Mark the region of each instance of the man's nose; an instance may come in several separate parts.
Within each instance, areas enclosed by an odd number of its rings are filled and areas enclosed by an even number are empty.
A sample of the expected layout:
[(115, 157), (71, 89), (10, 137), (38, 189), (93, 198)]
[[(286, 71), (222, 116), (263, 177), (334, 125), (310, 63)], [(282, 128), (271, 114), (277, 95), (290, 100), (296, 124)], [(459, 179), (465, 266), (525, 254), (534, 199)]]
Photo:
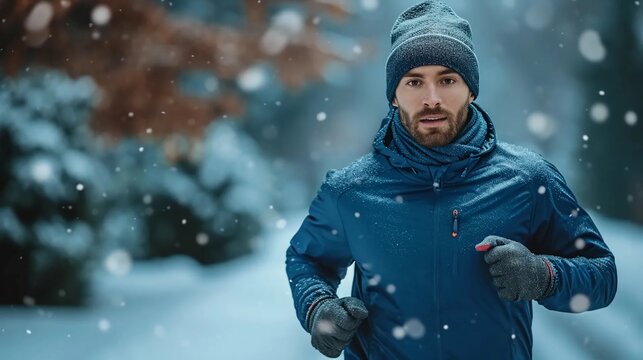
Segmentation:
[(441, 97), (437, 90), (434, 86), (428, 86), (425, 91), (423, 98), (423, 102), (424, 106), (431, 108), (434, 108), (440, 106), (441, 102)]

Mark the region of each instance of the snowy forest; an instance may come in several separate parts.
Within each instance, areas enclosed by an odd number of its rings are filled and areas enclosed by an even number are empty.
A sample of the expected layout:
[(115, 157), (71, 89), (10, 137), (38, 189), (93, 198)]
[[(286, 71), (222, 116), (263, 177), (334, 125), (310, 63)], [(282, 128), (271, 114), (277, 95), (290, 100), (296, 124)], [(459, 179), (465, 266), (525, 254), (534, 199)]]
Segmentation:
[[(385, 92), (385, 63), (390, 47), (390, 29), (398, 14), (418, 1), (342, 0), (2, 0), (0, 8), (0, 359), (323, 359), (297, 321), (284, 265), (285, 253), (328, 169), (341, 168), (372, 149), (372, 141), (388, 108)], [(561, 171), (582, 206), (591, 214), (616, 259), (619, 279), (617, 298), (605, 309), (579, 314), (552, 313), (534, 304), (534, 359), (643, 359), (643, 265), (643, 104), (643, 12), (639, 0), (444, 1), (471, 24), (480, 70), (480, 104), (493, 118), (499, 140), (524, 146), (541, 154)], [(351, 270), (338, 291), (350, 294)]]

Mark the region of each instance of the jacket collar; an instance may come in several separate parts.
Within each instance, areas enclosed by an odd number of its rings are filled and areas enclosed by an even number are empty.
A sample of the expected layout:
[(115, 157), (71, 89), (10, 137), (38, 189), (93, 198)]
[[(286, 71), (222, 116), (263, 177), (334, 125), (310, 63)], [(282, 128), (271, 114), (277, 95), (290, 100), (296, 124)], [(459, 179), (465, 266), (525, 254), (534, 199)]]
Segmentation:
[(403, 156), (389, 147), (392, 139), (391, 121), (392, 109), (382, 122), (381, 127), (373, 143), (375, 151), (383, 155), (393, 167), (398, 168), (415, 180), (425, 183), (428, 181), (433, 185), (434, 190), (439, 190), (444, 182), (449, 183), (460, 181), (466, 177), (477, 163), (481, 157), (490, 152), (496, 147), (497, 140), (495, 128), (488, 114), (477, 104), (471, 104), (476, 107), (481, 113), (483, 118), (487, 123), (487, 132), (484, 143), (479, 152), (472, 154), (467, 158), (444, 165), (434, 166), (424, 166), (414, 165)]

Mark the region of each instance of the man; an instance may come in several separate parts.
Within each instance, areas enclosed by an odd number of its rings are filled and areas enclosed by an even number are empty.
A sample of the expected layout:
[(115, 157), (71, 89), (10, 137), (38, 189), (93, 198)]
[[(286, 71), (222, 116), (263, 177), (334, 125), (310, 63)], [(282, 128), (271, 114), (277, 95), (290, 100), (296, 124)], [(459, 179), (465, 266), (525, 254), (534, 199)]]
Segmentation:
[[(615, 296), (617, 281), (614, 257), (588, 214), (579, 205), (558, 170), (540, 156), (521, 147), (498, 142), (491, 119), (474, 101), (478, 94), (478, 67), (468, 23), (440, 1), (427, 1), (406, 10), (395, 23), (391, 32), (392, 48), (386, 64), (387, 96), (391, 108), (374, 140), (374, 150), (342, 170), (329, 172), (310, 208), (309, 213), (287, 249), (286, 266), (298, 319), (305, 330), (311, 333), (313, 346), (326, 356), (337, 358), (344, 349), (346, 359), (530, 359), (532, 354), (532, 299), (551, 310), (573, 312), (598, 309), (609, 305)], [(352, 296), (339, 299), (336, 294), (337, 286), (351, 263), (355, 263)]]

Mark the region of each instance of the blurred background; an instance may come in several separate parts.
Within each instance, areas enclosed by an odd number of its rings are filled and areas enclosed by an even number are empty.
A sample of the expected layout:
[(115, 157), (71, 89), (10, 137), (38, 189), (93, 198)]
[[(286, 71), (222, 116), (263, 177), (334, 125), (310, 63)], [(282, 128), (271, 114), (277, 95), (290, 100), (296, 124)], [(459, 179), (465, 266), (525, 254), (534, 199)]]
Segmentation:
[[(344, 166), (371, 149), (372, 140), (386, 111), (384, 66), (389, 49), (389, 31), (397, 16), (416, 1), (344, 0), (137, 0), (2, 0), (0, 12), (0, 359), (322, 359), (297, 321), (285, 272), (285, 252), (327, 170)], [(491, 114), (500, 140), (518, 144), (541, 153), (561, 170), (583, 207), (590, 212), (615, 256), (620, 279), (617, 297), (610, 307), (589, 313), (559, 314), (534, 306), (534, 358), (643, 359), (643, 285), (636, 276), (643, 271), (643, 124), (643, 15), (639, 1), (586, 1), (446, 0), (459, 15), (469, 20), (480, 65), (480, 105)], [(339, 292), (348, 295), (352, 276), (350, 271)]]

